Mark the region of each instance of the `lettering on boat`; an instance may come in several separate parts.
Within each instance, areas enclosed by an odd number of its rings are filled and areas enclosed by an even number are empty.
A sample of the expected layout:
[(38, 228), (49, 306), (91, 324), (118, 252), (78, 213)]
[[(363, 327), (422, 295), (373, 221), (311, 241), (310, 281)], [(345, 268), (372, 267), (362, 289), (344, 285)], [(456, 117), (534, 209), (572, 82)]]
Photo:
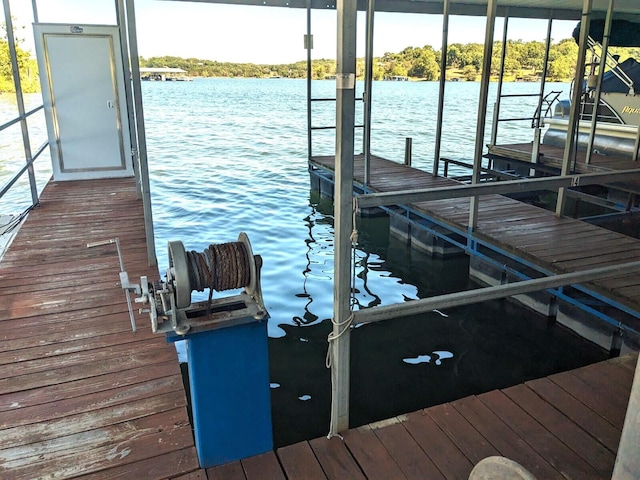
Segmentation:
[(622, 110), (622, 113), (625, 114), (625, 113), (630, 114), (640, 114), (640, 108), (627, 106), (624, 106)]

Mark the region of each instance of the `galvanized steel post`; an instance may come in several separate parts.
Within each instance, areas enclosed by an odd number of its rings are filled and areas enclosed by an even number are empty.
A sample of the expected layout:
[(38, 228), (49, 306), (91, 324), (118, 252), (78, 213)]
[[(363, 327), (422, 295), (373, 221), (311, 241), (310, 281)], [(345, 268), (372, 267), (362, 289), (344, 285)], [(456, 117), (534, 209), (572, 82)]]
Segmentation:
[(144, 117), (142, 101), (142, 96), (137, 45), (137, 36), (135, 20), (135, 13), (134, 0), (125, 0), (126, 4), (127, 32), (128, 30), (132, 79), (137, 131), (140, 174), (142, 197), (145, 225), (146, 241), (148, 253), (148, 262), (149, 266), (157, 266), (157, 261), (155, 250), (155, 243), (151, 199), (146, 140)]
[(338, 26), (336, 92), (337, 103), (335, 189), (335, 236), (333, 324), (332, 334), (335, 339), (330, 342), (332, 393), (330, 436), (349, 428), (349, 404), (350, 320), (351, 276), (351, 242), (350, 238), (353, 228), (353, 178), (356, 48), (357, 0), (337, 0), (337, 22)]
[(497, 90), (496, 99), (493, 115), (493, 119), (490, 145), (496, 145), (497, 139), (501, 103), (505, 64), (507, 49), (507, 40), (509, 19), (508, 12), (508, 7), (504, 20), (501, 54), (501, 62), (499, 74), (499, 78)]
[(8, 47), (15, 90), (16, 99), (20, 121), (25, 159), (26, 163), (29, 165), (27, 169), (30, 184), (32, 204), (34, 206), (39, 203), (37, 188), (34, 169), (32, 163), (32, 155), (28, 130), (27, 120), (25, 116), (25, 109), (18, 64), (17, 59), (16, 46), (13, 31), (13, 27), (9, 0), (3, 0), (4, 13)]
[(308, 160), (311, 160), (312, 156), (312, 105), (311, 101), (312, 89), (312, 53), (313, 43), (311, 31), (311, 0), (307, 0), (307, 10), (306, 15), (307, 27), (307, 31), (305, 39), (305, 47), (307, 51), (307, 80), (306, 84), (307, 88), (307, 132), (308, 154)]
[[(477, 123), (472, 181), (473, 184), (478, 183), (480, 179), (482, 156), (484, 148), (484, 141), (488, 99), (488, 94), (491, 70), (491, 63), (493, 48), (493, 41), (496, 13), (498, 0), (489, 0), (487, 7), (487, 16), (482, 74), (480, 94), (478, 109)], [(472, 197), (470, 201), (469, 226), (469, 234), (477, 227), (478, 206), (480, 199), (479, 197)]]
[(135, 110), (133, 104), (133, 95), (131, 83), (132, 79), (129, 52), (129, 41), (126, 23), (126, 9), (124, 5), (124, 0), (115, 0), (116, 16), (117, 14), (120, 39), (122, 61), (125, 77), (124, 82), (129, 128), (129, 133), (131, 148), (130, 154), (134, 169), (138, 198), (142, 198), (142, 191), (140, 173), (140, 166), (138, 160), (138, 151), (135, 118)]
[(548, 69), (549, 55), (550, 51), (553, 20), (551, 14), (548, 20), (545, 51), (540, 89), (537, 111), (538, 118), (534, 118), (535, 125), (534, 138), (532, 149), (532, 155), (531, 159), (532, 163), (538, 163), (539, 156), (540, 142), (542, 123), (542, 115), (543, 99), (545, 94), (546, 80)]
[(614, 8), (615, 0), (610, 0), (605, 21), (602, 44), (602, 50), (599, 64), (597, 81), (593, 105), (590, 134), (585, 159), (585, 164), (590, 164), (594, 146), (594, 140), (597, 123), (597, 114), (600, 102), (601, 96), (602, 83), (605, 71), (611, 30), (613, 12)]
[[(567, 130), (567, 137), (565, 143), (561, 173), (563, 176), (568, 175), (575, 145), (575, 139), (578, 128), (580, 103), (581, 103), (583, 77), (585, 66), (585, 60), (588, 36), (592, 10), (592, 0), (584, 0), (579, 43), (579, 47), (573, 93), (571, 100), (571, 107)], [(564, 208), (566, 200), (566, 188), (559, 188), (555, 212), (558, 217), (563, 215)]]
[(364, 184), (366, 188), (370, 182), (371, 143), (371, 109), (372, 93), (373, 71), (373, 49), (374, 27), (375, 0), (368, 0), (366, 14), (366, 40), (365, 63), (365, 77), (364, 106), (364, 122), (363, 143), (364, 163), (365, 167), (364, 176)]
[(444, 0), (443, 5), (443, 24), (440, 69), (439, 91), (437, 117), (436, 124), (436, 132), (433, 168), (433, 176), (437, 177), (439, 173), (439, 165), (441, 149), (442, 131), (446, 77), (447, 56), (448, 44), (449, 10), (450, 0)]

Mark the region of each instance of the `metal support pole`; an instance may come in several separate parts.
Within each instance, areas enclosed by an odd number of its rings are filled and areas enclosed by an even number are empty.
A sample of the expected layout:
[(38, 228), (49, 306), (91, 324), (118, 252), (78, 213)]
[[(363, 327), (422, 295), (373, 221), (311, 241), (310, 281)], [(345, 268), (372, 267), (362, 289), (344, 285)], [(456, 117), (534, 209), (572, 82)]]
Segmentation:
[(543, 120), (542, 119), (542, 106), (545, 93), (546, 84), (546, 80), (548, 69), (549, 56), (551, 43), (551, 39), (553, 20), (551, 16), (548, 20), (545, 51), (540, 89), (540, 93), (537, 110), (538, 114), (538, 118), (534, 119), (535, 123), (534, 142), (532, 148), (532, 154), (531, 163), (538, 163), (539, 159), (539, 155), (541, 132)]
[(442, 38), (439, 86), (438, 108), (437, 112), (436, 129), (435, 147), (433, 167), (433, 176), (437, 177), (439, 173), (439, 165), (441, 150), (442, 133), (446, 76), (448, 41), (449, 15), (449, 10), (450, 0), (444, 0), (443, 5), (443, 15)]
[(140, 174), (143, 206), (145, 222), (146, 241), (148, 252), (148, 262), (149, 266), (157, 266), (157, 259), (155, 253), (155, 243), (152, 213), (149, 173), (146, 144), (146, 138), (142, 98), (140, 75), (137, 45), (137, 36), (135, 20), (135, 13), (134, 0), (125, 0), (126, 4), (126, 12), (131, 64), (131, 70), (134, 96), (139, 156)]
[(134, 169), (138, 198), (142, 198), (142, 192), (140, 176), (140, 168), (138, 160), (138, 154), (137, 139), (135, 123), (135, 112), (131, 82), (132, 78), (130, 66), (129, 51), (129, 42), (126, 25), (126, 9), (124, 5), (124, 0), (116, 0), (115, 5), (120, 36), (121, 52), (123, 68), (125, 77), (124, 81), (127, 109), (131, 150), (130, 154)]
[(37, 0), (32, 0), (33, 21), (34, 23), (38, 23), (39, 22), (38, 17)]
[(602, 83), (605, 71), (611, 30), (613, 12), (614, 8), (615, 0), (610, 0), (607, 12), (604, 29), (602, 44), (602, 50), (599, 64), (595, 95), (594, 97), (589, 139), (585, 159), (585, 164), (590, 164), (592, 154), (594, 145), (594, 140), (597, 124), (597, 114), (600, 102)]
[(626, 480), (640, 477), (640, 455), (638, 455), (640, 444), (640, 360), (638, 360), (636, 366), (635, 373), (620, 441), (613, 473), (612, 480)]
[(495, 106), (493, 114), (493, 120), (490, 144), (492, 145), (496, 145), (497, 139), (502, 93), (503, 82), (504, 78), (504, 72), (507, 49), (507, 41), (509, 17), (509, 11), (507, 7), (504, 19), (501, 55), (501, 61)]
[(307, 31), (305, 39), (305, 48), (307, 52), (307, 132), (308, 154), (308, 160), (310, 161), (312, 157), (312, 104), (311, 100), (312, 90), (312, 58), (313, 38), (311, 32), (311, 0), (307, 0)]
[(335, 237), (333, 323), (332, 339), (329, 343), (331, 364), (332, 394), (330, 436), (335, 435), (349, 427), (349, 376), (350, 354), (351, 242), (350, 238), (353, 228), (353, 178), (355, 95), (356, 48), (357, 0), (337, 0), (337, 20), (338, 26), (336, 92), (337, 104), (335, 190)]
[(412, 162), (412, 138), (408, 137), (405, 140), (405, 147), (404, 164), (408, 166), (411, 166)]
[[(472, 183), (478, 183), (480, 179), (482, 156), (484, 148), (484, 139), (486, 123), (489, 84), (490, 80), (494, 30), (497, 7), (498, 0), (488, 0), (484, 51), (480, 95), (478, 109), (473, 171), (472, 176)], [(478, 213), (479, 197), (472, 197), (470, 201), (469, 228), (470, 235), (477, 225), (477, 217)]]
[(365, 81), (364, 104), (364, 120), (363, 147), (365, 167), (364, 176), (364, 186), (368, 187), (370, 183), (371, 144), (371, 124), (373, 69), (373, 50), (374, 28), (375, 0), (368, 0), (366, 14), (366, 40), (365, 63)]
[(34, 206), (39, 203), (39, 199), (38, 195), (34, 169), (32, 163), (32, 155), (29, 136), (27, 120), (25, 116), (26, 111), (25, 108), (18, 63), (17, 60), (16, 47), (9, 0), (3, 0), (4, 12), (8, 47), (10, 58), (16, 98), (21, 127), (25, 160), (28, 166), (28, 176), (30, 184), (32, 204)]
[[(576, 69), (573, 93), (571, 101), (571, 107), (567, 130), (561, 175), (568, 175), (569, 172), (575, 144), (575, 138), (579, 121), (579, 114), (582, 92), (582, 87), (585, 65), (585, 61), (592, 7), (592, 0), (584, 0), (579, 43), (579, 48)], [(562, 217), (566, 201), (566, 188), (559, 188), (555, 212), (557, 217)]]

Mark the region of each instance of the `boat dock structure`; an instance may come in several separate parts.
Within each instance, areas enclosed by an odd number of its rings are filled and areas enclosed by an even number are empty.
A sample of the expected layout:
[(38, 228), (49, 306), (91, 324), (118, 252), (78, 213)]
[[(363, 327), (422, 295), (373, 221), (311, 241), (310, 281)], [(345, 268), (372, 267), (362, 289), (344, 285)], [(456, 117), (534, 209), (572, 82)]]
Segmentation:
[[(116, 25), (87, 25), (39, 22), (36, 0), (32, 0), (36, 52), (44, 104), (27, 112), (21, 87), (10, 0), (2, 0), (19, 116), (0, 126), (0, 131), (20, 125), (25, 162), (0, 189), (0, 199), (17, 187), (26, 191), (31, 203), (7, 230), (17, 231), (0, 259), (0, 475), (7, 479), (112, 478), (241, 480), (264, 479), (638, 479), (640, 474), (640, 234), (634, 234), (640, 188), (640, 125), (623, 124), (609, 131), (625, 131), (626, 149), (605, 156), (597, 144), (601, 83), (595, 76), (584, 82), (587, 49), (598, 43), (589, 35), (594, 21), (602, 23), (600, 56), (605, 59), (614, 19), (640, 23), (640, 7), (636, 0), (200, 0), (211, 3), (306, 9), (308, 163), (311, 188), (334, 200), (333, 317), (326, 364), (331, 370), (331, 410), (327, 436), (284, 446), (273, 446), (267, 332), (269, 317), (261, 291), (260, 272), (264, 259), (254, 254), (246, 234), (201, 252), (187, 251), (181, 241), (169, 241), (167, 274), (159, 273), (152, 209), (134, 0), (115, 0)], [(359, 325), (502, 298), (516, 300), (548, 318), (548, 328), (569, 328), (611, 354), (609, 360), (471, 396), (366, 425), (350, 424), (351, 332)], [(395, 162), (371, 152), (373, 45), (376, 11), (442, 16), (442, 51), (447, 52), (449, 16), (472, 15), (487, 18), (473, 159), (447, 159), (441, 153), (446, 57), (442, 55), (433, 168), (429, 173), (411, 166), (411, 143), (407, 143), (404, 161)], [(548, 61), (553, 20), (578, 20), (576, 76), (570, 105), (565, 105), (553, 129), (566, 132), (563, 146), (544, 144), (543, 135), (550, 110), (543, 67), (530, 144), (497, 144), (503, 69), (501, 65), (489, 147), (485, 140), (496, 19), (502, 16), (506, 40), (509, 17), (548, 19), (545, 65)], [(469, 276), (479, 288), (390, 305), (355, 309), (352, 295), (358, 216), (388, 214), (391, 233), (421, 250), (440, 255), (469, 255)], [(312, 11), (336, 10), (337, 42), (336, 98), (314, 98), (312, 90)], [(366, 16), (363, 125), (356, 125), (356, 38), (359, 12)], [(315, 101), (336, 102), (336, 126), (313, 126), (312, 106)], [(590, 203), (616, 212), (611, 217), (586, 219), (568, 209), (569, 201)], [(316, 129), (335, 130), (335, 153), (326, 157), (313, 154)], [(48, 141), (36, 148), (30, 143), (29, 118), (40, 111), (44, 114)], [(53, 174), (43, 189), (36, 181), (38, 158), (48, 150)], [(186, 341), (189, 373), (182, 372), (173, 342)], [(551, 191), (552, 205), (544, 208), (526, 199)], [(449, 165), (469, 166), (469, 176), (449, 177)], [(209, 301), (191, 302), (191, 292), (209, 290)], [(354, 144), (358, 127), (363, 131), (362, 151)], [(592, 106), (591, 124), (583, 116), (585, 103)], [(628, 229), (604, 228), (610, 220)], [(240, 292), (212, 299), (212, 292)], [(581, 146), (580, 135), (586, 132), (588, 147)], [(583, 95), (583, 83), (594, 88)]]

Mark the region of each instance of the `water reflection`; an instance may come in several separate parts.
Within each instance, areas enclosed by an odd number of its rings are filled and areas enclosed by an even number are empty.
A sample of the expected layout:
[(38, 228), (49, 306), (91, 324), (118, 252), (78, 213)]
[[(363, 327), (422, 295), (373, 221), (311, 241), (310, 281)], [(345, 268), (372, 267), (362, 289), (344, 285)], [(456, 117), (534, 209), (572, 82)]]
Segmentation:
[[(365, 325), (351, 331), (351, 425), (356, 426), (497, 388), (505, 387), (605, 358), (605, 353), (582, 341), (560, 327), (549, 329), (545, 319), (505, 301), (492, 301), (473, 306), (455, 308)], [(305, 300), (302, 313), (292, 316), (291, 323), (280, 321), (277, 326), (286, 334), (279, 338), (270, 338), (271, 381), (279, 387), (271, 389), (275, 445), (284, 445), (327, 434), (330, 405), (330, 372), (325, 366), (328, 333), (333, 329), (330, 321), (333, 266), (333, 221), (331, 201), (312, 192), (304, 221), (306, 230), (304, 265), (300, 265), (298, 298)], [(355, 286), (353, 290), (353, 308), (368, 308), (473, 288), (468, 279), (468, 258), (462, 257), (444, 260), (427, 256), (408, 247), (406, 243), (389, 236), (388, 218), (359, 218), (358, 223), (359, 239), (355, 254)]]

